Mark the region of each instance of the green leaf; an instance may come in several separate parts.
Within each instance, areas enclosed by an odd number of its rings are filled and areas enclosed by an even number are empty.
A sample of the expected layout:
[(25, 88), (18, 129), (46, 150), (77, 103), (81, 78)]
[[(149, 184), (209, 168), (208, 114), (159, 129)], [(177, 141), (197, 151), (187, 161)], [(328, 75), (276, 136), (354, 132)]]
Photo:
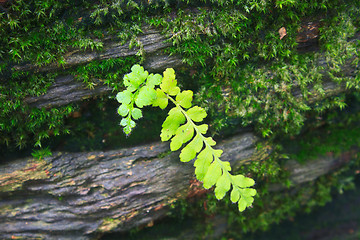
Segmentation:
[(127, 126), (128, 124), (128, 119), (127, 118), (123, 118), (120, 123), (121, 126)]
[(255, 196), (257, 192), (256, 191), (255, 189), (251, 188), (247, 188), (243, 189), (239, 189), (240, 192), (242, 197), (250, 197)]
[(239, 201), (238, 204), (238, 208), (241, 213), (243, 211), (247, 208), (245, 207), (250, 207), (252, 204), (254, 200), (254, 198), (252, 197), (244, 197), (242, 196)]
[(252, 179), (239, 174), (239, 175), (232, 176), (232, 177), (234, 184), (235, 184), (241, 188), (245, 188), (253, 186), (255, 183), (256, 182)]
[(203, 121), (203, 120), (207, 115), (206, 111), (202, 108), (197, 106), (195, 106), (191, 108), (187, 111), (188, 116), (195, 122), (199, 122)]
[(184, 124), (177, 129), (175, 133), (175, 135), (171, 140), (170, 147), (171, 151), (175, 151), (179, 149), (181, 146), (192, 138), (194, 133), (194, 129), (190, 122), (189, 122), (185, 124)]
[(247, 205), (247, 204), (246, 200), (242, 197), (241, 197), (238, 203), (238, 208), (240, 212), (242, 212), (246, 209)]
[(132, 120), (130, 118), (129, 123), (128, 125), (132, 128), (134, 128), (136, 125), (136, 123)]
[(187, 108), (191, 107), (191, 104), (193, 96), (193, 92), (189, 90), (187, 90), (180, 93), (176, 96), (176, 102), (181, 106), (185, 108)]
[(126, 117), (128, 118), (123, 118), (120, 123), (120, 125), (125, 127), (128, 126), (131, 128), (133, 128), (137, 125), (136, 124), (133, 120), (132, 121), (130, 117)]
[(164, 71), (163, 76), (164, 76), (161, 85), (160, 83), (160, 88), (166, 93), (167, 93), (172, 96), (173, 96), (177, 95), (180, 91), (180, 89), (181, 88), (177, 87), (177, 82), (175, 79), (175, 73), (174, 69), (170, 68), (168, 68)]
[(205, 137), (205, 142), (211, 146), (217, 145), (216, 144), (216, 143), (211, 137), (207, 137), (206, 139)]
[(131, 113), (132, 117), (132, 118), (136, 120), (141, 118), (143, 115), (142, 116), (142, 111), (140, 109), (136, 108), (134, 108)]
[(185, 162), (191, 161), (191, 160), (195, 158), (196, 154), (195, 150), (189, 145), (185, 146), (181, 151), (180, 156), (179, 154), (180, 160), (180, 161)]
[(138, 88), (146, 79), (148, 75), (148, 72), (143, 70), (145, 69), (139, 65), (134, 65), (131, 69), (132, 72), (124, 76), (124, 85), (129, 88), (127, 89), (132, 92), (138, 89)]
[(237, 188), (233, 188), (230, 195), (230, 200), (234, 203), (238, 201), (240, 197), (240, 193), (238, 189)]
[(186, 120), (183, 114), (179, 108), (175, 107), (169, 111), (169, 114), (162, 125), (161, 135), (160, 136), (162, 141), (166, 141), (170, 139), (175, 133), (181, 124), (183, 124), (185, 121)]
[(225, 195), (230, 189), (231, 185), (229, 177), (227, 174), (222, 174), (220, 178), (218, 179), (216, 183), (215, 194), (216, 198), (220, 200), (221, 199), (225, 196)]
[(130, 126), (125, 126), (123, 129), (124, 133), (127, 135), (129, 135), (131, 133), (132, 129)]
[(198, 133), (188, 145), (190, 146), (194, 149), (196, 153), (200, 152), (200, 151), (203, 147), (203, 141), (200, 135)]
[(221, 161), (220, 159), (221, 163), (221, 164), (223, 168), (224, 169), (229, 172), (230, 170), (231, 172), (231, 166), (229, 162), (227, 161)]
[(201, 125), (196, 127), (200, 133), (205, 134), (206, 134), (206, 133), (208, 129), (208, 125), (207, 124), (203, 124)]
[(153, 100), (153, 105), (154, 107), (158, 106), (162, 109), (165, 109), (167, 107), (168, 103), (168, 99), (164, 92), (160, 89), (157, 88), (156, 91), (156, 97), (154, 101)]
[(142, 108), (144, 106), (150, 105), (156, 97), (156, 91), (152, 88), (147, 87), (149, 86), (145, 86), (140, 89), (138, 94), (135, 98), (135, 104), (140, 108)]
[(130, 106), (126, 104), (122, 104), (118, 109), (118, 114), (124, 117), (128, 115), (127, 114), (129, 113), (129, 108)]
[(182, 162), (187, 162), (195, 158), (196, 154), (197, 153), (201, 150), (203, 146), (203, 142), (200, 136), (197, 134), (189, 144), (183, 148), (181, 152), (179, 157)]
[(119, 103), (126, 104), (130, 104), (130, 103), (132, 99), (132, 95), (133, 95), (129, 90), (125, 90), (123, 91), (118, 93), (116, 97), (116, 98)]
[(200, 181), (203, 181), (206, 174), (210, 165), (213, 160), (213, 156), (210, 148), (208, 147), (205, 148), (205, 149), (201, 151), (197, 157), (197, 158), (194, 163), (195, 169), (196, 178)]
[(157, 85), (159, 85), (162, 81), (162, 76), (159, 74), (150, 74), (147, 78), (147, 80), (146, 85), (151, 88), (153, 88)]
[(204, 178), (203, 183), (204, 188), (208, 189), (212, 187), (218, 180), (222, 173), (222, 171), (221, 167), (218, 163), (217, 161), (214, 161), (210, 166)]
[[(214, 155), (219, 158), (220, 158), (223, 152), (224, 151), (220, 149), (216, 149), (215, 151), (214, 149)], [(224, 164), (231, 164), (228, 162), (221, 162)]]

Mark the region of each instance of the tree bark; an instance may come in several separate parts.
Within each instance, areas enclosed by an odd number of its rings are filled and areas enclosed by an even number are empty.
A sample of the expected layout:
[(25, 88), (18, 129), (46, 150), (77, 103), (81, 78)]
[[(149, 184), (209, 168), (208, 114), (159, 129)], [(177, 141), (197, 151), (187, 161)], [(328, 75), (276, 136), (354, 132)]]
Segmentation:
[[(169, 207), (172, 203), (179, 199), (190, 197), (200, 191), (194, 181), (194, 170), (191, 164), (180, 163), (177, 153), (169, 153), (168, 143), (156, 143), (137, 147), (105, 152), (70, 153), (56, 153), (51, 157), (40, 160), (35, 160), (31, 158), (23, 159), (2, 165), (0, 169), (0, 239), (14, 239), (22, 237), (28, 239), (44, 238), (49, 239), (95, 239), (104, 233), (113, 231), (124, 232), (136, 227), (145, 225), (166, 215)], [(248, 130), (235, 136), (220, 142), (217, 146), (225, 151), (221, 159), (229, 161), (234, 169), (250, 161), (263, 161), (272, 151), (271, 146), (266, 146), (261, 149), (255, 147), (260, 140)], [(346, 163), (349, 159), (348, 153), (339, 157), (329, 156), (302, 165), (290, 162), (286, 165), (291, 174), (291, 178), (295, 184), (311, 181), (322, 175), (330, 172)]]
[[(52, 71), (56, 71), (60, 69), (73, 67), (73, 66), (85, 64), (97, 60), (103, 60), (122, 57), (132, 56), (136, 55), (140, 48), (136, 47), (130, 48), (129, 43), (122, 44), (117, 41), (113, 37), (109, 37), (104, 43), (104, 48), (100, 51), (89, 51), (85, 52), (79, 51), (75, 51), (65, 54), (64, 59), (66, 63), (65, 65), (61, 66), (57, 64), (52, 64), (42, 67), (38, 67), (34, 65), (30, 64), (17, 65), (13, 67), (13, 70), (18, 71), (34, 71), (39, 72)], [(151, 69), (155, 69), (150, 65), (153, 59), (158, 59), (156, 65), (168, 65), (169, 59), (160, 59), (158, 55), (160, 54), (163, 49), (170, 46), (170, 42), (165, 41), (168, 39), (159, 31), (154, 29), (149, 28), (145, 28), (140, 36), (137, 37), (137, 41), (142, 47), (146, 54), (150, 55), (146, 65)], [(181, 63), (181, 60), (178, 61)]]

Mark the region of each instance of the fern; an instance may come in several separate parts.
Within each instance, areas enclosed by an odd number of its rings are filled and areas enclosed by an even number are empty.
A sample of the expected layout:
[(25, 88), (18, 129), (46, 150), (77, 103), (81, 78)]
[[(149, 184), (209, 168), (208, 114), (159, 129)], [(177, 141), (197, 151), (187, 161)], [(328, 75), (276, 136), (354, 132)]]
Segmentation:
[(197, 106), (192, 106), (193, 92), (189, 90), (181, 91), (177, 84), (174, 70), (171, 68), (166, 69), (162, 76), (158, 74), (150, 74), (139, 65), (135, 65), (131, 68), (132, 72), (124, 76), (124, 85), (128, 88), (117, 94), (117, 99), (121, 104), (117, 112), (123, 117), (120, 123), (124, 131), (128, 136), (136, 124), (134, 120), (141, 118), (142, 114), (141, 108), (150, 105), (165, 109), (171, 101), (175, 106), (170, 110), (167, 117), (163, 123), (160, 136), (162, 141), (170, 141), (170, 147), (171, 151), (177, 151), (184, 145), (179, 155), (181, 162), (188, 162), (194, 159), (195, 173), (197, 179), (203, 182), (204, 187), (208, 189), (215, 186), (215, 195), (218, 200), (222, 199), (231, 188), (230, 199), (233, 203), (238, 203), (238, 207), (239, 211), (243, 211), (253, 203), (256, 190), (251, 188), (255, 183), (253, 179), (240, 175), (232, 175), (230, 163), (220, 159), (223, 151), (219, 149), (214, 149), (216, 142), (210, 137), (204, 137), (208, 129), (208, 124), (200, 124), (207, 115), (206, 111), (202, 108)]

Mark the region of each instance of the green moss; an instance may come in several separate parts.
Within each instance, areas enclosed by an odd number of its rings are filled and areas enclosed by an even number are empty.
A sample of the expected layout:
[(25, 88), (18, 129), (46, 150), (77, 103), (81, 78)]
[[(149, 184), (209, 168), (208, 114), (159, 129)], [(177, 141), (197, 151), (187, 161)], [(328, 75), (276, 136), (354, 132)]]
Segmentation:
[(95, 84), (99, 83), (93, 80), (100, 80), (101, 83), (106, 85), (113, 89), (113, 92), (119, 92), (123, 86), (121, 79), (123, 75), (127, 73), (133, 64), (140, 62), (137, 56), (131, 57), (110, 59), (99, 61), (93, 61), (83, 66), (78, 66), (75, 70), (71, 71), (78, 81), (82, 81), (89, 89), (93, 89)]
[(342, 111), (334, 109), (323, 113), (321, 116), (315, 114), (309, 117), (309, 122), (301, 135), (293, 139), (284, 138), (281, 140), (283, 149), (286, 149), (289, 157), (303, 163), (312, 159), (314, 159), (322, 155), (338, 156), (340, 154), (360, 146), (360, 129), (358, 124), (359, 114), (359, 94), (357, 93), (348, 96), (344, 103), (349, 106), (347, 109)]
[[(109, 37), (122, 43), (129, 42), (131, 46), (139, 45), (140, 49), (136, 57), (96, 61), (68, 70), (91, 89), (99, 81), (117, 90), (121, 90), (120, 80), (131, 64), (147, 58), (136, 38), (146, 27), (145, 22), (169, 35), (172, 46), (164, 50), (170, 54), (180, 55), (185, 63), (193, 67), (190, 73), (179, 76), (179, 82), (197, 91), (196, 104), (201, 105), (210, 113), (209, 123), (214, 131), (218, 131), (235, 124), (239, 126), (254, 126), (262, 136), (280, 136), (284, 134), (294, 135), (300, 132), (310, 112), (320, 113), (328, 109), (345, 107), (342, 95), (337, 94), (324, 100), (323, 76), (346, 85), (351, 91), (360, 88), (358, 68), (350, 78), (341, 71), (342, 64), (350, 62), (356, 68), (358, 61), (358, 42), (351, 40), (358, 31), (360, 22), (358, 1), (325, 0), (321, 1), (232, 1), (228, 0), (190, 1), (168, 1), (164, 0), (144, 1), (60, 1), (48, 0), (39, 2), (18, 0), (7, 3), (0, 19), (0, 57), (5, 60), (0, 63), (0, 93), (1, 107), (0, 124), (1, 142), (13, 147), (23, 147), (28, 143), (40, 146), (42, 140), (48, 137), (69, 132), (64, 125), (64, 120), (68, 114), (74, 111), (75, 106), (38, 110), (26, 106), (23, 102), (26, 97), (44, 94), (55, 78), (55, 74), (19, 71), (13, 66), (27, 64), (60, 66), (65, 64), (66, 53), (80, 51), (101, 51), (103, 44)], [(319, 27), (319, 45), (321, 53), (304, 53), (298, 51), (297, 37), (299, 29), (304, 22), (317, 22)], [(284, 26), (288, 34), (281, 39), (277, 31)], [(302, 97), (293, 97), (294, 90), (300, 90)], [(322, 67), (316, 67), (321, 59), (327, 59)], [(324, 68), (331, 70), (325, 75)]]
[[(192, 75), (193, 79), (197, 81), (199, 89), (197, 98), (198, 104), (202, 104), (211, 113), (213, 125), (216, 129), (220, 129), (227, 125), (235, 119), (244, 126), (253, 124), (263, 136), (299, 133), (306, 119), (306, 114), (313, 111), (319, 112), (336, 107), (344, 108), (342, 97), (336, 94), (331, 98), (321, 101), (326, 91), (323, 86), (323, 77), (346, 83), (348, 87), (358, 88), (358, 82), (359, 74), (350, 78), (340, 73), (341, 65), (352, 60), (355, 68), (358, 57), (357, 50), (357, 41), (347, 41), (355, 36), (360, 23), (358, 15), (359, 3), (351, 0), (345, 4), (341, 1), (305, 2), (289, 2), (285, 4), (278, 2), (274, 4), (267, 2), (255, 2), (249, 3), (244, 1), (238, 5), (231, 4), (227, 7), (217, 8), (216, 4), (189, 10), (180, 10), (175, 13), (176, 18), (171, 21), (156, 21), (153, 25), (161, 25), (168, 29), (172, 29), (172, 37), (173, 47), (168, 50), (172, 53), (181, 54), (185, 62), (192, 66), (200, 66)], [(320, 28), (320, 46), (323, 52), (314, 54), (299, 53), (297, 39), (299, 29), (305, 21), (312, 21), (319, 22)], [(285, 38), (281, 39), (277, 31), (282, 27), (286, 27), (287, 34)], [(302, 97), (292, 95), (296, 89), (300, 89)], [(321, 66), (317, 63), (323, 58), (327, 63)], [(323, 71), (328, 66), (332, 69), (328, 74)], [(315, 104), (312, 100), (314, 96), (318, 96)]]

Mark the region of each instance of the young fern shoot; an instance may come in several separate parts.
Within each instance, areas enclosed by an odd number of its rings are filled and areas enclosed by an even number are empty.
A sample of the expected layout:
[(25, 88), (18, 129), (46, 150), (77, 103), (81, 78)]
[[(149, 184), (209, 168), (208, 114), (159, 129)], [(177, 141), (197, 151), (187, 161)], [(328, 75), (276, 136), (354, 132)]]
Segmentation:
[(243, 211), (253, 203), (256, 190), (252, 187), (255, 183), (253, 179), (244, 176), (240, 174), (234, 175), (230, 174), (231, 169), (230, 162), (220, 160), (223, 151), (219, 149), (214, 149), (216, 142), (210, 137), (204, 137), (208, 129), (208, 124), (200, 124), (207, 115), (206, 111), (202, 108), (197, 106), (192, 106), (193, 92), (189, 90), (181, 91), (177, 84), (174, 70), (171, 68), (166, 69), (162, 76), (158, 74), (150, 74), (139, 65), (135, 65), (131, 68), (132, 72), (124, 76), (124, 85), (128, 88), (117, 94), (117, 99), (121, 104), (117, 112), (123, 117), (120, 123), (123, 127), (125, 133), (129, 134), (136, 125), (134, 121), (142, 117), (142, 113), (140, 109), (144, 106), (151, 105), (163, 109), (167, 108), (169, 101), (175, 105), (169, 112), (163, 124), (160, 136), (162, 141), (170, 141), (170, 147), (171, 151), (177, 151), (184, 145), (180, 154), (180, 160), (183, 162), (188, 162), (194, 159), (195, 173), (197, 179), (203, 182), (204, 187), (208, 189), (215, 185), (215, 195), (218, 200), (222, 199), (231, 188), (230, 198), (233, 203), (238, 203), (238, 207), (239, 211)]

